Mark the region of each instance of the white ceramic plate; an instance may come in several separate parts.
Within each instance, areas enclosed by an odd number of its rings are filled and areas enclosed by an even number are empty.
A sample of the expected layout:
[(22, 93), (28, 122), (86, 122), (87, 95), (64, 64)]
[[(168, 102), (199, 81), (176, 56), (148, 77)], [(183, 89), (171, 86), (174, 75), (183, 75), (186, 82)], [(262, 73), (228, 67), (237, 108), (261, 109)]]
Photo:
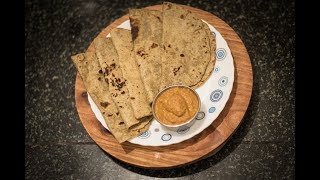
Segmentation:
[[(153, 119), (149, 129), (138, 137), (129, 140), (130, 143), (146, 146), (165, 146), (181, 142), (191, 138), (203, 131), (206, 128), (216, 119), (225, 106), (225, 105), (228, 100), (233, 87), (234, 77), (234, 69), (233, 58), (230, 50), (226, 42), (218, 31), (211, 25), (204, 21), (209, 27), (216, 39), (216, 62), (213, 72), (208, 80), (200, 87), (195, 90), (199, 94), (201, 101), (201, 109), (196, 118), (196, 121), (189, 127), (172, 131), (163, 126)], [(89, 95), (88, 96), (89, 102), (94, 113), (103, 126), (108, 129), (107, 125), (101, 113)], [(118, 28), (131, 29), (129, 19), (118, 26)], [(111, 37), (109, 33), (107, 37)]]

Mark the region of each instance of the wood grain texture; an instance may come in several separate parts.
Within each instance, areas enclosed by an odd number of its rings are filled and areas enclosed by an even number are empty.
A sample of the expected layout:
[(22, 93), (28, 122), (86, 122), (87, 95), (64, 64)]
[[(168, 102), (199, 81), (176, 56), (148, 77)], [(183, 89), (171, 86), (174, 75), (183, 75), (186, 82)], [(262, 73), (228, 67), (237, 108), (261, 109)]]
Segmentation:
[[(246, 49), (241, 40), (231, 27), (217, 17), (205, 11), (185, 6), (184, 7), (195, 13), (202, 19), (214, 26), (221, 34), (227, 42), (231, 50), (234, 59), (235, 71), (235, 79), (232, 92), (228, 101), (224, 109), (216, 120), (207, 128), (203, 132), (192, 138), (183, 142), (169, 146), (159, 147), (140, 146), (126, 142), (120, 145), (113, 137), (100, 123), (96, 118), (90, 107), (87, 97), (86, 90), (79, 74), (76, 76), (75, 91), (75, 96), (76, 106), (82, 123), (85, 128), (94, 141), (105, 151), (116, 158), (133, 165), (148, 168), (167, 168), (179, 166), (187, 164), (216, 153), (220, 149), (236, 130), (240, 124), (248, 106), (251, 97), (253, 80), (251, 62)], [(98, 35), (102, 37), (107, 35), (111, 29), (116, 27), (129, 18), (127, 14), (112, 23)], [(147, 7), (147, 9), (162, 9), (160, 4), (155, 6)], [(94, 51), (92, 43), (87, 51)]]

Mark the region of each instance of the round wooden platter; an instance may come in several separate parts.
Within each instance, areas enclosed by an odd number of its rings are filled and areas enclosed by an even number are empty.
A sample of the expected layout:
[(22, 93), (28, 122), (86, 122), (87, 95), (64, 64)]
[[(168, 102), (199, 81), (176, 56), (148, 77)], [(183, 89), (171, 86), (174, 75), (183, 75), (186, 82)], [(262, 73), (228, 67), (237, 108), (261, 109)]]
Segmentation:
[[(250, 59), (245, 47), (242, 41), (230, 26), (217, 17), (205, 11), (190, 7), (184, 6), (186, 8), (195, 13), (202, 19), (214, 26), (221, 34), (227, 42), (231, 50), (234, 59), (235, 71), (235, 79), (232, 92), (228, 101), (224, 109), (219, 116), (211, 125), (198, 135), (190, 139), (180, 143), (168, 146), (155, 147), (135, 145), (128, 142), (120, 144), (113, 137), (100, 123), (96, 118), (90, 107), (87, 97), (86, 90), (79, 74), (76, 76), (75, 91), (75, 96), (76, 106), (82, 123), (85, 128), (94, 141), (104, 150), (111, 155), (118, 159), (133, 165), (148, 168), (167, 168), (179, 166), (191, 163), (202, 158), (207, 157), (215, 153), (220, 149), (236, 130), (240, 124), (248, 106), (251, 97), (253, 80), (252, 69)], [(123, 22), (128, 19), (128, 14), (115, 21), (102, 31), (98, 36), (104, 37), (109, 33), (111, 29), (115, 28)], [(152, 9), (161, 10), (162, 5), (147, 7), (147, 9)], [(92, 43), (87, 51), (94, 51)]]

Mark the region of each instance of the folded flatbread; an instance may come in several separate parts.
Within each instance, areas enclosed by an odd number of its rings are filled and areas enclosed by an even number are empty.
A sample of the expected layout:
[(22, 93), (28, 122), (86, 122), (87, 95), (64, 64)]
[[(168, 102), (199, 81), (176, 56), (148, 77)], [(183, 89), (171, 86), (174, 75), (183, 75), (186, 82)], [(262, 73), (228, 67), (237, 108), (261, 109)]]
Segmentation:
[(175, 4), (165, 2), (163, 5), (163, 46), (162, 61), (161, 88), (163, 88), (173, 84), (183, 84), (189, 86), (194, 86), (201, 80), (204, 75), (210, 59), (210, 44), (208, 35), (211, 31), (204, 27), (205, 24), (194, 14), (190, 11), (183, 8)]
[(141, 75), (142, 80), (144, 84), (148, 97), (149, 103), (152, 103), (154, 98), (159, 91), (160, 86), (161, 70), (161, 55), (160, 53), (162, 45), (162, 11), (143, 9), (129, 9), (129, 16), (130, 20), (132, 37), (134, 49), (134, 53)]
[(112, 99), (109, 92), (107, 83), (104, 80), (101, 68), (94, 52), (87, 52), (87, 53), (83, 53), (75, 55), (71, 57), (81, 77), (88, 92), (97, 106), (101, 112), (108, 126), (110, 131), (119, 143), (123, 142), (137, 136), (146, 131), (149, 127), (150, 123), (141, 129), (136, 131), (128, 130), (124, 122), (121, 117), (116, 105), (115, 104)]
[(109, 91), (113, 100), (117, 106), (121, 116), (124, 122), (128, 129), (139, 129), (144, 126), (148, 123), (147, 119), (151, 119), (148, 117), (144, 117), (140, 119), (135, 118), (132, 107), (130, 99), (136, 97), (130, 97), (126, 84), (126, 80), (123, 77), (122, 71), (121, 71), (119, 63), (118, 55), (112, 43), (111, 38), (105, 38), (97, 37), (93, 42), (95, 49), (96, 54), (103, 72), (105, 79), (109, 86)]
[[(192, 86), (193, 89), (195, 89), (199, 87), (205, 83), (209, 78), (213, 71), (216, 60), (216, 40), (212, 33), (211, 32), (207, 24), (203, 22), (205, 25), (204, 27), (208, 29), (207, 31), (209, 34), (208, 34), (210, 46), (210, 60), (204, 74), (202, 78), (196, 85)], [(208, 30), (210, 31), (209, 33)]]
[(114, 46), (117, 52), (119, 59), (119, 64), (122, 71), (123, 76), (126, 81), (126, 85), (129, 92), (130, 98), (131, 103), (134, 113), (135, 118), (139, 119), (148, 116), (152, 115), (151, 104), (148, 102), (147, 95), (144, 85), (142, 81), (139, 69), (133, 51), (133, 47), (131, 35), (131, 32), (126, 29), (116, 28), (111, 31), (111, 38)]

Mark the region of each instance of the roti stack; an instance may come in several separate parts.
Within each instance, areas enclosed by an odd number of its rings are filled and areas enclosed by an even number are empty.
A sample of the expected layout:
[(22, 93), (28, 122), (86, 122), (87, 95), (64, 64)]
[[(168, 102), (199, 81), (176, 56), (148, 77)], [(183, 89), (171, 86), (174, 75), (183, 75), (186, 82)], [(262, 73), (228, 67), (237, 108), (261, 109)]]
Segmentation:
[(102, 67), (102, 71), (105, 76), (107, 83), (108, 81), (109, 89), (112, 98), (116, 104), (123, 119), (128, 129), (132, 129), (137, 130), (144, 126), (149, 122), (147, 121), (151, 117), (144, 117), (139, 119), (135, 118), (131, 102), (131, 98), (132, 99), (136, 97), (130, 97), (128, 89), (126, 85), (127, 80), (123, 76), (122, 71), (120, 68), (118, 56), (113, 44), (111, 38), (96, 38), (93, 42), (100, 65)]
[(216, 60), (216, 42), (215, 38), (212, 34), (208, 26), (203, 22), (205, 24), (204, 28), (208, 30), (205, 31), (207, 31), (209, 40), (210, 48), (210, 60), (207, 66), (204, 74), (200, 81), (195, 85), (190, 86), (194, 89), (195, 89), (201, 86), (210, 76), (213, 70)]
[(117, 107), (114, 102), (110, 96), (108, 85), (104, 80), (101, 67), (96, 57), (95, 53), (89, 52), (85, 53), (81, 53), (71, 57), (81, 77), (88, 92), (97, 106), (101, 112), (108, 126), (110, 131), (118, 141), (120, 143), (124, 142), (127, 140), (137, 136), (149, 128), (150, 123), (145, 126), (138, 131), (129, 130), (125, 124), (122, 117), (121, 117)]
[(154, 98), (159, 91), (160, 86), (161, 70), (161, 58), (160, 54), (162, 45), (162, 13), (161, 11), (141, 9), (129, 9), (129, 15), (131, 27), (132, 38), (134, 46), (134, 53), (141, 75), (145, 88), (147, 92), (148, 98), (149, 103), (152, 103)]
[(194, 14), (173, 3), (163, 3), (163, 45), (162, 66), (161, 89), (174, 84), (181, 84), (189, 86), (193, 86), (200, 82), (204, 74), (210, 59), (210, 43), (208, 35), (211, 33), (209, 29), (205, 28), (205, 24)]
[(135, 137), (148, 130), (151, 123), (152, 115), (152, 111), (151, 107), (154, 99), (158, 92), (164, 88), (176, 84), (182, 84), (195, 88), (199, 87), (210, 77), (216, 61), (215, 56), (216, 43), (215, 39), (207, 25), (193, 13), (176, 4), (164, 2), (162, 11), (143, 9), (130, 9), (129, 12), (131, 31), (126, 29), (114, 28), (110, 33), (112, 38), (100, 37), (96, 38), (93, 42), (94, 52), (81, 53), (71, 57), (83, 81), (88, 92), (101, 112), (108, 126), (110, 131), (120, 144)]
[(134, 116), (138, 119), (147, 116), (152, 115), (151, 105), (148, 102), (146, 91), (141, 78), (140, 72), (133, 53), (133, 47), (131, 35), (130, 31), (125, 29), (115, 28), (111, 32), (112, 41), (118, 53), (119, 57), (119, 64), (120, 64), (123, 76), (127, 80), (126, 85), (129, 91), (130, 99), (134, 112)]

